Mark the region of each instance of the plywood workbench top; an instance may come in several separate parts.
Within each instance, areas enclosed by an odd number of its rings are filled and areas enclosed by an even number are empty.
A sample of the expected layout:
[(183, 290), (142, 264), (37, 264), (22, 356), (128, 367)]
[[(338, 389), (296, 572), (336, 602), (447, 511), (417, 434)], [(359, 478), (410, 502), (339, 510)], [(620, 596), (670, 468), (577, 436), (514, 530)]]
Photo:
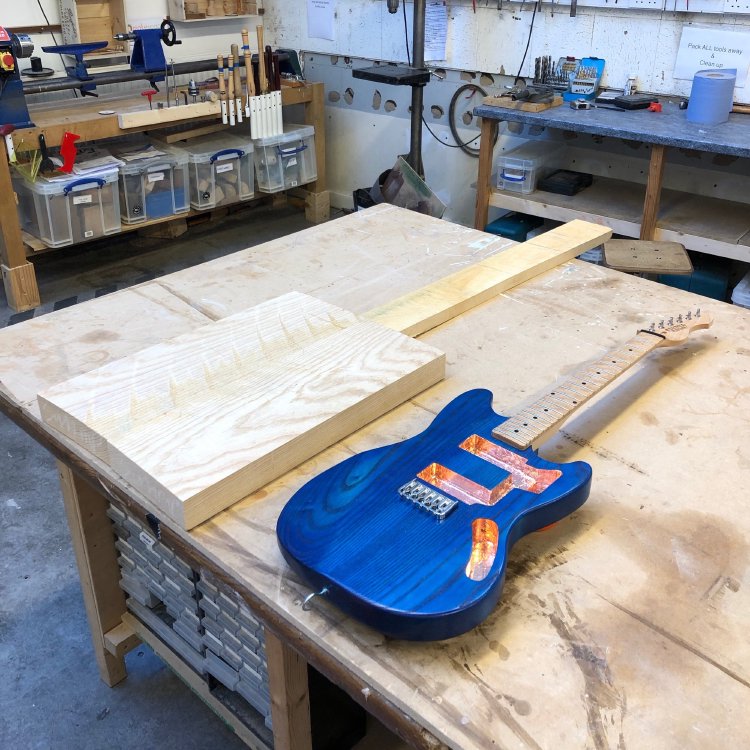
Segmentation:
[[(447, 354), (447, 378), (436, 386), (181, 537), (298, 632), (295, 647), (358, 678), (365, 703), (379, 695), (425, 729), (423, 746), (441, 744), (462, 750), (497, 748), (693, 748), (750, 746), (746, 709), (750, 699), (750, 526), (747, 488), (750, 484), (750, 312), (580, 261), (571, 261), (419, 337)], [(587, 460), (595, 470), (591, 497), (581, 509), (551, 529), (525, 538), (512, 551), (502, 603), (481, 626), (459, 638), (431, 644), (390, 641), (323, 602), (304, 612), (300, 602), (310, 591), (287, 568), (276, 545), (275, 520), (291, 493), (313, 475), (357, 451), (406, 437), (424, 428), (452, 397), (472, 387), (492, 389), (496, 410), (508, 414), (579, 363), (600, 355), (650, 323), (699, 305), (715, 314), (715, 326), (672, 349), (657, 350), (583, 409), (539, 453), (553, 461)], [(0, 381), (4, 400), (36, 421), (35, 393), (80, 372), (293, 289), (360, 313), (501, 249), (506, 240), (383, 205), (84, 304), (0, 331)], [(116, 483), (110, 469), (88, 457), (87, 462)]]

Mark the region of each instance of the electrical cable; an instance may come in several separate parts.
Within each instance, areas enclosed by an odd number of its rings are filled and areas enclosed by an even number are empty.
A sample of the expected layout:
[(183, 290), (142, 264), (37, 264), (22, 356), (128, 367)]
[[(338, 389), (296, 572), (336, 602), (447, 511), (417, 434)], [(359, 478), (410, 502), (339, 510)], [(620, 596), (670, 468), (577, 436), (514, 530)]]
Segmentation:
[(538, 5), (539, 4), (535, 2), (526, 46), (519, 68), (517, 75), (514, 80), (514, 84), (517, 83), (521, 76), (521, 72), (528, 52), (531, 40)]
[[(51, 24), (44, 9), (42, 5), (41, 0), (37, 0), (37, 3), (42, 14), (47, 24), (50, 28), (50, 34), (52, 38), (56, 47), (58, 44), (54, 32), (51, 31)], [(63, 70), (66, 70), (65, 62), (62, 54), (58, 54), (63, 65)], [(73, 91), (75, 98), (78, 98), (78, 92), (74, 87)]]
[(406, 48), (407, 60), (408, 65), (411, 66), (410, 53), (408, 34), (408, 29), (406, 11), (406, 3), (405, 0), (402, 4), (403, 18), (405, 37)]
[[(472, 95), (478, 91), (483, 97), (488, 94), (479, 84), (467, 83), (458, 88), (454, 93), (451, 99), (448, 112), (448, 121), (450, 129), (458, 147), (466, 154), (475, 158), (479, 157), (480, 149), (469, 145), (481, 137), (481, 134), (470, 140), (464, 143), (461, 141), (455, 120), (455, 114), (456, 106), (462, 94), (466, 91), (471, 90)], [(493, 148), (497, 141), (499, 130), (495, 137), (493, 144)]]

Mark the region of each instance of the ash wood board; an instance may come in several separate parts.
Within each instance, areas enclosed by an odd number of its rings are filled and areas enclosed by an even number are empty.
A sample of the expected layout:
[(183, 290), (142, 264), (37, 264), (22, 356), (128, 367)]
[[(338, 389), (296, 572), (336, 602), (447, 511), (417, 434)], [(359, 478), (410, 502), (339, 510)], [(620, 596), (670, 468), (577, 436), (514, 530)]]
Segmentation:
[(599, 245), (611, 237), (612, 231), (606, 227), (579, 220), (575, 220), (462, 269), (442, 279), (368, 312), (366, 317), (413, 336), (417, 336), (484, 302), (493, 297)]
[(45, 391), (37, 396), (42, 417), (51, 426), (106, 462), (128, 482), (151, 499), (166, 517), (188, 530), (441, 379), (444, 374), (444, 355), (434, 348), (310, 296), (292, 292), (91, 371)]

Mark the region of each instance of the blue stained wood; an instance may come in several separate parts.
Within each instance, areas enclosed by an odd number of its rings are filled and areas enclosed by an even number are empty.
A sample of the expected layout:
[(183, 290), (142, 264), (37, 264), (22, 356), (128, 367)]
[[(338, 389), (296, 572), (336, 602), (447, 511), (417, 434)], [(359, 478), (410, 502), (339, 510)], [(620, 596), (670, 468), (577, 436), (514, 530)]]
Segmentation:
[[(492, 394), (485, 389), (467, 391), (447, 405), (425, 431), (405, 441), (355, 455), (312, 479), (289, 500), (279, 517), (277, 531), (280, 548), (289, 564), (317, 590), (328, 587), (327, 597), (348, 614), (390, 636), (410, 640), (435, 640), (456, 636), (472, 628), (488, 616), (501, 597), (508, 553), (517, 539), (564, 517), (585, 503), (590, 489), (591, 467), (583, 462), (556, 464), (540, 459), (533, 449), (518, 451), (492, 437), (492, 429), (506, 419), (492, 411)], [(561, 470), (561, 476), (539, 495), (515, 487), (494, 506), (460, 503), (444, 521), (401, 496), (398, 490), (434, 461), (464, 475), (476, 478), (479, 458), (457, 447), (473, 433), (526, 458), (531, 467)], [(499, 549), (489, 574), (483, 581), (472, 581), (464, 574), (472, 546), (472, 522), (479, 517), (494, 520), (500, 528)], [(499, 481), (508, 473), (491, 466), (481, 474)]]

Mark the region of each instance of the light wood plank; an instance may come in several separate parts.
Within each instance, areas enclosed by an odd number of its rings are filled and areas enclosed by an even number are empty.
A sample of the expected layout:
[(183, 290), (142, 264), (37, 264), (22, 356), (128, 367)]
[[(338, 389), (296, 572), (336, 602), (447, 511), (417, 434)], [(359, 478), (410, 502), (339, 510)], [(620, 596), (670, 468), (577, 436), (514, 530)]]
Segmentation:
[(107, 647), (104, 635), (120, 624), (122, 616), (126, 609), (124, 594), (118, 585), (120, 574), (116, 550), (113, 543), (113, 527), (106, 513), (109, 502), (105, 497), (80, 479), (65, 465), (58, 460), (57, 464), (66, 514), (81, 582), (84, 603), (92, 636), (94, 651), (102, 680), (111, 687), (123, 680), (126, 676), (124, 654), (112, 654)]
[(475, 212), (474, 227), (482, 232), (487, 224), (489, 200), (491, 193), (490, 183), (492, 168), (494, 142), (498, 132), (498, 120), (482, 118), (481, 133)]
[(108, 464), (155, 503), (176, 524), (188, 530), (444, 377), (444, 357), (440, 352), (378, 324), (360, 320), (351, 313), (298, 293), (291, 293), (94, 370), (38, 395), (42, 419)]
[(662, 182), (665, 163), (666, 146), (659, 144), (652, 144), (648, 178), (643, 210), (643, 216), (641, 224), (640, 239), (645, 240), (655, 240), (655, 232), (659, 210)]
[(612, 231), (605, 227), (577, 220), (520, 244), (519, 244), (411, 293), (366, 313), (368, 318), (412, 336), (417, 336), (486, 301), (491, 298), (600, 244), (611, 237)]
[(117, 115), (118, 124), (121, 129), (128, 129), (148, 127), (152, 125), (156, 127), (166, 123), (196, 118), (213, 117), (220, 115), (220, 101), (213, 102), (199, 102), (191, 104), (159, 109), (140, 109), (136, 111), (124, 112)]
[(268, 663), (272, 718), (274, 729), (274, 750), (311, 750), (310, 712), (307, 663), (301, 656), (266, 628), (265, 633), (265, 647)]
[(104, 644), (107, 651), (114, 656), (121, 658), (139, 645), (141, 640), (128, 624), (121, 622), (104, 634)]

